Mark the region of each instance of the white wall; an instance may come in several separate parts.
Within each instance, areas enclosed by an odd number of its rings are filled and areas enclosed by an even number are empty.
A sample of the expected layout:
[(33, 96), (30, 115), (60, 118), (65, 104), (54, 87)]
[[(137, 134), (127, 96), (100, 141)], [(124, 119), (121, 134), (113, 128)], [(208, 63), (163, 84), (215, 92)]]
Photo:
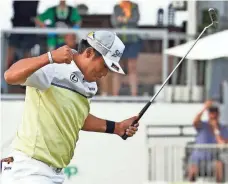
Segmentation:
[[(201, 104), (153, 104), (142, 119), (140, 128), (136, 136), (125, 141), (118, 137), (113, 135), (109, 135), (94, 133), (89, 133), (81, 132), (79, 141), (76, 150), (74, 159), (72, 161), (71, 165), (76, 165), (79, 170), (78, 175), (74, 177), (68, 182), (66, 180), (66, 184), (76, 183), (85, 184), (118, 184), (140, 184), (146, 181), (147, 177), (146, 146), (147, 148), (145, 137), (145, 124), (190, 124), (194, 116), (201, 109)], [(15, 133), (17, 124), (21, 121), (23, 110), (23, 101), (14, 102), (16, 101), (2, 101), (1, 104), (2, 107), (1, 112), (2, 113), (1, 120), (1, 138), (2, 136), (1, 146), (8, 140), (10, 140)], [(92, 113), (103, 118), (106, 118), (118, 121), (136, 114), (140, 111), (144, 104), (130, 103), (92, 103), (91, 110)], [(175, 140), (173, 139), (157, 139), (151, 142), (154, 144), (160, 145), (169, 144), (178, 144), (183, 145), (186, 140), (182, 139)], [(2, 156), (5, 156), (8, 149), (5, 149)]]

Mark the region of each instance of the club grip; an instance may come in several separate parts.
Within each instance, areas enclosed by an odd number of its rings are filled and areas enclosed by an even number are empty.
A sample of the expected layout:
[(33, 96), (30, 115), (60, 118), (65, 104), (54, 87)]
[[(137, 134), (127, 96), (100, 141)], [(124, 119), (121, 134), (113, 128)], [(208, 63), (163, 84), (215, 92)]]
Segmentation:
[[(129, 137), (128, 136), (126, 133), (126, 131), (122, 137), (123, 140), (125, 140)], [(140, 119), (136, 119), (136, 121), (135, 119), (131, 125), (132, 126), (133, 126), (138, 123), (138, 120)]]
[[(138, 123), (138, 122), (149, 107), (152, 103), (152, 101), (149, 101), (143, 108), (140, 112), (137, 119), (133, 121), (134, 122), (130, 125), (133, 126)], [(126, 131), (122, 137), (123, 140), (125, 140), (129, 137), (128, 136), (126, 133)]]

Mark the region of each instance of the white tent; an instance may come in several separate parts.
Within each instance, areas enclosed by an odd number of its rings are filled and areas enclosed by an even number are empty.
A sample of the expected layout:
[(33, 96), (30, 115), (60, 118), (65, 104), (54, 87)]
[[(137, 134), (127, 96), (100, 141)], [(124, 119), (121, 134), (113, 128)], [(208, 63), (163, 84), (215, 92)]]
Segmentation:
[[(190, 60), (210, 60), (219, 58), (228, 57), (228, 29), (224, 31), (218, 32), (208, 36), (206, 36), (200, 39), (191, 51), (186, 58)], [(194, 43), (194, 40), (165, 50), (166, 54), (175, 56), (179, 57), (183, 57)]]

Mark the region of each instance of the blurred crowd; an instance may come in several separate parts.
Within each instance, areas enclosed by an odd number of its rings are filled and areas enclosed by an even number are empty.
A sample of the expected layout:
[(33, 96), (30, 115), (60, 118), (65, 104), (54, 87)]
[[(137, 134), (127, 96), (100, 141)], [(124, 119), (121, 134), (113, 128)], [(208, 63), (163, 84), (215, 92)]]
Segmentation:
[[(13, 6), (14, 14), (12, 20), (12, 27), (34, 27), (45, 28), (69, 28), (77, 30), (81, 28), (82, 20), (81, 12), (88, 10), (84, 4), (77, 7), (73, 7), (67, 4), (66, 0), (60, 0), (58, 5), (46, 9), (43, 13), (39, 14), (36, 12), (40, 1), (13, 1)], [(122, 63), (125, 67), (129, 83), (130, 92), (132, 96), (137, 96), (138, 92), (137, 71), (136, 72), (137, 60), (140, 50), (140, 38), (136, 35), (126, 35), (122, 34), (120, 36), (126, 47), (122, 57), (123, 61)], [(31, 56), (31, 50), (38, 42), (38, 40), (43, 36), (31, 34), (18, 34), (14, 33), (9, 35), (8, 42), (8, 47), (6, 57), (6, 63), (5, 70), (11, 66), (15, 62), (21, 58)], [(110, 21), (114, 29), (115, 28), (120, 28), (124, 29), (131, 28), (135, 28), (138, 26), (138, 22), (140, 18), (140, 12), (137, 4), (130, 1), (120, 1), (113, 9), (113, 13)], [(62, 35), (53, 33), (46, 35), (46, 48), (42, 48), (44, 53), (48, 50), (52, 50), (64, 45), (67, 45), (72, 48), (77, 50), (78, 39), (76, 34), (72, 33)], [(120, 88), (122, 83), (121, 79), (118, 75), (110, 74), (113, 75), (112, 88), (112, 95), (119, 95)], [(107, 77), (100, 81), (100, 95), (108, 95), (109, 82)], [(17, 47), (24, 51), (17, 54)]]
[[(186, 24), (188, 23), (184, 20), (182, 26), (175, 26), (175, 17), (177, 11), (171, 2), (168, 6), (166, 10), (162, 8), (157, 8), (157, 22), (153, 25), (139, 25), (139, 22), (142, 18), (139, 5), (133, 0), (120, 0), (113, 7), (113, 11), (106, 15), (97, 15), (89, 14), (89, 8), (84, 4), (70, 5), (64, 0), (59, 0), (57, 4), (50, 7), (38, 14), (38, 8), (41, 1), (13, 1), (13, 15), (11, 20), (13, 28), (21, 27), (38, 29), (53, 28), (70, 28), (73, 32), (66, 34), (58, 34), (51, 32), (43, 34), (30, 34), (4, 33), (5, 38), (4, 47), (8, 47), (6, 52), (4, 52), (4, 70), (6, 70), (15, 62), (22, 58), (34, 56), (42, 54), (66, 44), (70, 47), (77, 50), (78, 44), (80, 41), (80, 28), (85, 28), (92, 30), (94, 27), (104, 29), (109, 28), (126, 30), (134, 28), (140, 30), (141, 28), (150, 29), (166, 29), (169, 33), (173, 32), (176, 34), (185, 34), (186, 38), (182, 40), (170, 38), (168, 38), (168, 48), (187, 41)], [(120, 34), (119, 36), (126, 46), (122, 58), (121, 64), (127, 76), (120, 76), (110, 72), (107, 76), (98, 82), (98, 95), (107, 96), (118, 96), (122, 95), (131, 96), (150, 96), (154, 95), (158, 87), (164, 80), (164, 76), (168, 75), (176, 65), (177, 61), (181, 58), (164, 55), (163, 48), (165, 44), (163, 44), (162, 33), (156, 38), (151, 38), (141, 32), (140, 35), (134, 34)], [(227, 68), (227, 62), (223, 60), (211, 63), (207, 61), (193, 62), (193, 68), (186, 62), (182, 63), (173, 76), (168, 82), (172, 88), (179, 87), (178, 90), (172, 90), (170, 95), (173, 101), (180, 96), (180, 101), (185, 101), (187, 97), (191, 101), (195, 99), (205, 100), (203, 92), (197, 92), (197, 97), (193, 97), (194, 92), (193, 89), (195, 85), (201, 91), (201, 87), (205, 90), (209, 89), (205, 96), (209, 97), (219, 93), (221, 82), (227, 80), (227, 76), (222, 72), (220, 68)], [(1, 89), (5, 93), (24, 93), (24, 88), (19, 86), (8, 86), (3, 79)], [(202, 25), (209, 23), (205, 15), (205, 9), (202, 12)], [(189, 82), (192, 82), (189, 92), (189, 98), (186, 96), (184, 87), (189, 88)], [(189, 68), (193, 73), (190, 81), (189, 73)], [(207, 69), (211, 65), (212, 70)]]

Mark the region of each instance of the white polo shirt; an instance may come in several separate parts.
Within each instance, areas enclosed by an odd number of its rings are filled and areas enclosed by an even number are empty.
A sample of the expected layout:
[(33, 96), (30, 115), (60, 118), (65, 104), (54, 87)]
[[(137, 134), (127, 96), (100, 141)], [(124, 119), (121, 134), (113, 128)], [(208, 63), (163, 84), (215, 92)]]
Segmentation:
[(83, 125), (90, 111), (90, 104), (89, 100), (97, 93), (97, 86), (95, 82), (90, 83), (85, 81), (82, 73), (72, 60), (71, 64), (49, 64), (37, 71), (28, 78), (24, 85), (27, 85), (23, 118), (16, 135), (16, 137), (13, 143), (13, 148), (21, 151), (32, 157), (48, 164), (49, 165), (59, 168), (63, 168), (68, 165), (73, 156), (79, 132)]

